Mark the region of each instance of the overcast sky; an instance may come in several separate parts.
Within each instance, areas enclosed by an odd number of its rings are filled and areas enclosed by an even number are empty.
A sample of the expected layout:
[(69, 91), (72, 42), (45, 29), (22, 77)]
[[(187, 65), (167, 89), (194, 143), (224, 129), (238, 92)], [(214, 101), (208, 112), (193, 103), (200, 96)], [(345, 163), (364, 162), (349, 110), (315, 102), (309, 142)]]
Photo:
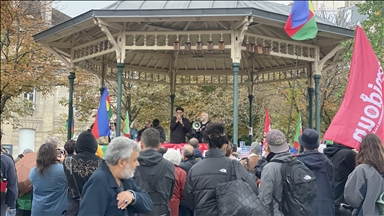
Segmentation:
[[(92, 9), (100, 9), (109, 5), (110, 5), (116, 1), (56, 1), (53, 3), (53, 7), (72, 17), (74, 17), (81, 14), (86, 12)], [(276, 1), (275, 2), (283, 3), (287, 4), (291, 1)]]

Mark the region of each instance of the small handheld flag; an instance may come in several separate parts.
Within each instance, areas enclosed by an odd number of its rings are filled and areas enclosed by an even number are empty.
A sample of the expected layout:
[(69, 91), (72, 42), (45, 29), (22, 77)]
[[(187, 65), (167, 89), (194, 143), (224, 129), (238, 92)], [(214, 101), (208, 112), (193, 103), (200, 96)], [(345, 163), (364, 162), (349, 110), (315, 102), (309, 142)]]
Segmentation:
[(284, 29), (291, 38), (295, 40), (306, 40), (311, 39), (316, 37), (318, 30), (315, 17), (312, 1), (304, 0), (305, 1), (299, 0), (295, 0), (292, 7), (291, 12), (289, 16)]
[(129, 114), (127, 110), (126, 115), (126, 117), (124, 123), (123, 133), (125, 134), (129, 134), (130, 132)]

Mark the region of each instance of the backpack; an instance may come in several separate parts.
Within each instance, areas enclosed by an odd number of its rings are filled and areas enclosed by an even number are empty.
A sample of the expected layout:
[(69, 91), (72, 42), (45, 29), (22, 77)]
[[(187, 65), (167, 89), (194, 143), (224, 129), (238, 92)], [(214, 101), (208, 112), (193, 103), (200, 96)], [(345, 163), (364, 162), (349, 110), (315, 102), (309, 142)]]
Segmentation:
[(279, 205), (279, 208), (285, 216), (305, 216), (314, 215), (316, 211), (316, 194), (317, 196), (316, 178), (311, 170), (305, 166), (302, 162), (295, 158), (294, 157), (291, 161), (285, 162), (275, 159), (274, 161), (272, 158), (271, 162), (275, 162), (282, 163), (282, 168), (281, 168), (283, 183), (283, 192), (282, 201)]
[(168, 168), (165, 162), (164, 163), (165, 159), (164, 160), (163, 158), (158, 167), (160, 168), (157, 173), (159, 174), (155, 176), (150, 176), (146, 173), (144, 169), (138, 169), (142, 177), (143, 182), (139, 185), (138, 186), (143, 189), (145, 189), (148, 194), (151, 198), (153, 203), (153, 207), (152, 212), (151, 212), (147, 214), (141, 213), (143, 214), (136, 214), (136, 216), (151, 215), (155, 214), (153, 213), (158, 213), (158, 215), (165, 215), (169, 216), (170, 214), (169, 203), (169, 198), (167, 194), (166, 195), (164, 191), (159, 190), (159, 182), (164, 178), (167, 168)]

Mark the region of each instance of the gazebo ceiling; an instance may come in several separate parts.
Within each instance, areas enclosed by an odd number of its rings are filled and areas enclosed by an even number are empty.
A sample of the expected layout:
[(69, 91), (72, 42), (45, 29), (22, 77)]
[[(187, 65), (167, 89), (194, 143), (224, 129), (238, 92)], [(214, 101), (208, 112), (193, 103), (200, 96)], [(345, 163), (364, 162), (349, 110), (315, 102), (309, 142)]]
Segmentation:
[[(295, 75), (296, 53), (299, 67), (308, 76), (308, 63), (313, 62), (318, 52), (320, 60), (337, 47), (340, 42), (353, 38), (354, 31), (339, 27), (320, 17), (316, 17), (319, 30), (318, 36), (312, 40), (297, 42), (290, 39), (284, 31), (284, 26), (290, 11), (290, 6), (264, 1), (142, 1), (118, 1), (107, 7), (100, 10), (91, 10), (72, 19), (53, 27), (34, 36), (36, 41), (42, 44), (64, 61), (71, 59), (66, 63), (79, 66), (102, 76), (103, 67), (115, 68), (117, 60), (113, 44), (105, 34), (109, 33), (116, 41), (121, 39), (122, 31), (125, 42), (126, 79), (148, 82), (169, 83), (171, 69), (177, 70), (176, 74), (183, 77), (176, 81), (180, 84), (226, 84), (232, 82), (227, 77), (232, 75), (230, 45), (233, 41), (232, 32), (244, 25), (246, 16), (252, 18), (244, 34), (240, 71), (239, 72), (241, 83), (251, 75), (254, 83), (270, 81), (279, 81), (292, 79)], [(271, 55), (259, 55), (246, 51), (247, 44), (258, 45), (271, 48)], [(217, 75), (216, 81), (206, 81), (200, 82), (198, 76)], [(339, 49), (329, 61), (338, 61), (343, 50)], [(105, 75), (111, 78), (117, 74), (114, 70), (108, 70)], [(207, 41), (212, 41), (215, 49), (207, 51)], [(176, 41), (180, 42), (180, 50), (171, 49)], [(185, 42), (190, 42), (191, 50), (187, 52), (184, 48)], [(225, 49), (221, 50), (217, 49), (219, 41), (223, 41)], [(202, 50), (197, 50), (197, 42), (202, 42)], [(157, 74), (157, 82), (153, 77), (153, 73)], [(221, 81), (224, 75), (226, 81)], [(100, 26), (106, 27), (107, 31)]]

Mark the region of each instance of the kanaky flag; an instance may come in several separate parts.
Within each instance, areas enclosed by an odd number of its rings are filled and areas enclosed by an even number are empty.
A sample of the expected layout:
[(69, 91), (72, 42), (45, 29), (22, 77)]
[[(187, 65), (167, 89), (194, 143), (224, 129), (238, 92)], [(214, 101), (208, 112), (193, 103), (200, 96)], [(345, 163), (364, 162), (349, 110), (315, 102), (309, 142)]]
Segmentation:
[(351, 65), (350, 74), (344, 98), (342, 103), (338, 111), (325, 134), (322, 140), (330, 140), (358, 150), (360, 149), (360, 144), (364, 136), (372, 133), (377, 135), (384, 141), (384, 124), (383, 122), (384, 108), (383, 104), (384, 98), (383, 90), (384, 78), (383, 70), (377, 57), (366, 35), (361, 26), (357, 26)]
[(294, 149), (299, 150), (300, 146), (298, 137), (302, 134), (302, 126), (301, 115), (299, 112), (298, 117), (298, 119), (296, 127), (296, 131), (294, 139)]
[(96, 116), (92, 130), (92, 134), (94, 135), (96, 139), (103, 136), (109, 136), (110, 134), (109, 121), (109, 115), (107, 110), (108, 106), (107, 98), (109, 98), (107, 88), (104, 88), (100, 101), (100, 103)]
[(284, 29), (291, 38), (295, 40), (306, 40), (311, 39), (316, 37), (318, 30), (315, 17), (312, 1), (304, 0), (295, 0), (293, 3), (292, 8)]
[(265, 120), (264, 135), (263, 142), (263, 146), (266, 142), (266, 139), (265, 138), (267, 134), (271, 129), (270, 120), (268, 110), (268, 108), (266, 108)]

